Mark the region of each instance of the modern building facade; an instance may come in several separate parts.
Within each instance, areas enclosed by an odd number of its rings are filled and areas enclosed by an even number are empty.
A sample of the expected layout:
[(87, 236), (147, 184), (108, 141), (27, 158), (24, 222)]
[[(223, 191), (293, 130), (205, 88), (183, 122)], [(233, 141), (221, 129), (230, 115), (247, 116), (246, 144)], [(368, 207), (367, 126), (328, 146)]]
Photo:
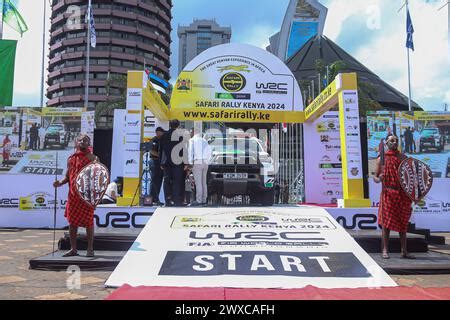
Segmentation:
[(230, 27), (222, 27), (214, 20), (194, 20), (193, 23), (188, 26), (178, 26), (179, 48), (179, 52), (178, 71), (181, 72), (188, 63), (200, 53), (211, 47), (222, 44), (229, 43), (231, 39), (232, 32)]
[(309, 39), (317, 35), (322, 35), (328, 10), (326, 7), (320, 4), (318, 0), (290, 0), (281, 28), (281, 30), (270, 38), (270, 45), (265, 49), (277, 56), (283, 61), (285, 61), (298, 51)]
[[(157, 76), (167, 81), (170, 77), (170, 42), (172, 0), (92, 0), (97, 40), (96, 48), (90, 48), (89, 110), (94, 110), (98, 103), (119, 97), (121, 90), (115, 87), (110, 88), (108, 98), (106, 89), (107, 79), (116, 75), (126, 75), (128, 70), (144, 70), (144, 64)], [(85, 23), (85, 15), (87, 11), (87, 0), (52, 0), (50, 51), (49, 58), (49, 69), (47, 94), (48, 100), (47, 105), (51, 107), (84, 107), (86, 60), (87, 27)]]

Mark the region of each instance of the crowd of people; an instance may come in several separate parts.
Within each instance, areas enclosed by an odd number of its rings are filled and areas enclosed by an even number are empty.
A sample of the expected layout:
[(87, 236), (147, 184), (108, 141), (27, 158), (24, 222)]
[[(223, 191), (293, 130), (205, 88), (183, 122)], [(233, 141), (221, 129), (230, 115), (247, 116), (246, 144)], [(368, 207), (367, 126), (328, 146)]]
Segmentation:
[(410, 153), (408, 154), (416, 153), (420, 153), (420, 140), (421, 136), (419, 132), (419, 131), (414, 128), (409, 127), (403, 132), (405, 133), (401, 136), (402, 140), (402, 146), (405, 153)]
[[(207, 205), (208, 190), (207, 183), (207, 176), (210, 160), (212, 156), (212, 150), (209, 144), (202, 134), (202, 128), (200, 127), (191, 130), (189, 139), (182, 134), (186, 131), (180, 129), (180, 122), (176, 120), (169, 121), (169, 130), (167, 131), (160, 127), (156, 128), (156, 135), (152, 140), (149, 152), (150, 160), (150, 172), (151, 176), (150, 199), (148, 205), (165, 206), (169, 207), (173, 206), (177, 207), (186, 206), (203, 206)], [(103, 204), (111, 204), (116, 202), (118, 180), (111, 183), (102, 201)], [(164, 202), (160, 201), (161, 187), (164, 192)], [(188, 151), (187, 155), (183, 155), (184, 149)], [(186, 143), (185, 148), (181, 147), (184, 143)]]
[(208, 192), (207, 187), (207, 175), (209, 164), (212, 154), (211, 148), (206, 140), (203, 136), (201, 128), (191, 130), (187, 148), (188, 152), (187, 157), (183, 153), (183, 148), (177, 147), (184, 138), (180, 133), (180, 123), (177, 119), (169, 122), (169, 129), (166, 133), (162, 128), (157, 128), (157, 135), (152, 141), (153, 144), (151, 152), (152, 160), (151, 173), (152, 177), (151, 192), (153, 203), (160, 206), (159, 197), (161, 186), (163, 187), (165, 200), (165, 206), (199, 206), (206, 205)]

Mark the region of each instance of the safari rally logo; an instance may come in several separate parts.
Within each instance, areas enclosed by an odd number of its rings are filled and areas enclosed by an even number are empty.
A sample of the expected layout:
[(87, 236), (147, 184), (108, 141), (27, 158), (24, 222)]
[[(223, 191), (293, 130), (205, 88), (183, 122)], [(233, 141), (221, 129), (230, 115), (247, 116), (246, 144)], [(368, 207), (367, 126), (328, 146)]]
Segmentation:
[(228, 92), (234, 93), (239, 92), (245, 88), (246, 84), (246, 78), (242, 75), (239, 73), (235, 72), (231, 72), (224, 75), (220, 80), (220, 84), (222, 88)]
[(19, 209), (22, 211), (36, 210), (43, 209), (52, 209), (54, 206), (55, 201), (53, 198), (53, 196), (48, 193), (44, 192), (37, 192), (25, 197), (20, 197), (20, 202)]

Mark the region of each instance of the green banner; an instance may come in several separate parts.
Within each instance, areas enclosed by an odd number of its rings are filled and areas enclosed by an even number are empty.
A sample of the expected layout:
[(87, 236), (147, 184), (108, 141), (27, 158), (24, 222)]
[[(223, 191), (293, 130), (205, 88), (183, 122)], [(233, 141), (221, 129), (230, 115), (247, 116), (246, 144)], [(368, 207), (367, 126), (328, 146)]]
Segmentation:
[(13, 40), (0, 40), (0, 106), (11, 106), (13, 98), (14, 71), (15, 65), (15, 58), (17, 41)]

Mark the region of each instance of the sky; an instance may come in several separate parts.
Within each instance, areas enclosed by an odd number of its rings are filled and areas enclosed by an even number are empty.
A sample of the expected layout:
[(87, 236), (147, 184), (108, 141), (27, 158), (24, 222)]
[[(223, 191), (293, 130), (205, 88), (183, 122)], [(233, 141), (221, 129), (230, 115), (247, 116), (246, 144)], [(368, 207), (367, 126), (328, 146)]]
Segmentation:
[[(406, 28), (406, 11), (397, 12), (404, 0), (320, 0), (329, 9), (325, 25), (324, 34), (388, 83), (407, 95), (408, 91), (407, 73)], [(443, 110), (443, 103), (450, 103), (450, 55), (448, 26), (449, 22), (449, 9), (438, 10), (448, 0), (410, 0), (410, 10), (415, 30), (414, 37), (415, 51), (411, 53), (412, 98), (428, 111)], [(177, 29), (178, 25), (188, 25), (195, 19), (215, 19), (220, 25), (232, 27), (232, 42), (249, 44), (264, 48), (269, 44), (269, 37), (280, 29), (289, 0), (230, 0), (222, 1), (200, 0), (173, 0), (172, 42), (171, 71), (172, 81), (177, 77), (178, 63), (178, 46)], [(19, 39), (16, 58), (14, 106), (38, 106), (40, 99), (40, 92), (43, 18), (43, 3), (47, 3), (47, 31), (49, 27), (50, 7), (47, 0), (16, 0), (19, 9), (29, 27), (29, 31), (24, 34), (22, 38), (8, 26), (4, 25), (4, 39)], [(48, 54), (48, 34), (46, 40), (46, 57)]]

